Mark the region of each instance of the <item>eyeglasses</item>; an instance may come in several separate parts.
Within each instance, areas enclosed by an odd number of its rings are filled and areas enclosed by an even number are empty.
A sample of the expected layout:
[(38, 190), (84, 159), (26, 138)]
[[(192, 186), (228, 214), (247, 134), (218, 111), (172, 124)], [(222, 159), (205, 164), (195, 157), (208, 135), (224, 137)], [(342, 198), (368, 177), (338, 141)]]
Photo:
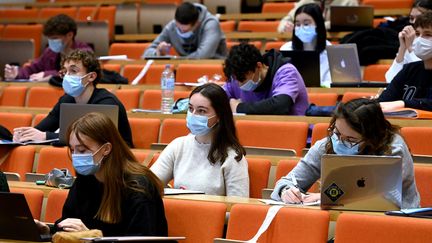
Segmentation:
[[(358, 139), (350, 137), (343, 136), (337, 129), (336, 127), (335, 127), (332, 132), (332, 136), (333, 134), (337, 136), (338, 140), (342, 142), (342, 144), (348, 148), (351, 148), (359, 144), (364, 140), (362, 139)], [(343, 138), (344, 137), (346, 138)]]

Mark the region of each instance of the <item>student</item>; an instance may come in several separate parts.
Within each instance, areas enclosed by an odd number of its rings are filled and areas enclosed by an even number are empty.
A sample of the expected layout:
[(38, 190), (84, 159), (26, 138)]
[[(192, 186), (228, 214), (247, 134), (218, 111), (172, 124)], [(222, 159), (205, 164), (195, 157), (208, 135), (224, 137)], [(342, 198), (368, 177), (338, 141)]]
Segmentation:
[(151, 169), (165, 184), (174, 179), (174, 188), (182, 188), (201, 191), (211, 195), (236, 196), (249, 197), (249, 185), (248, 168), (245, 156), (245, 150), (240, 144), (237, 137), (232, 114), (226, 95), (222, 88), (216, 84), (210, 83), (198, 87), (193, 90), (190, 96), (189, 105), (186, 121), (191, 134), (173, 140), (163, 151)]
[(288, 15), (282, 18), (277, 29), (279, 33), (288, 33), (293, 31), (294, 25), (294, 18), (296, 10), (303, 5), (313, 3), (318, 5), (323, 11), (323, 16), (326, 22), (325, 23), (326, 29), (330, 29), (330, 6), (358, 6), (359, 2), (356, 0), (301, 0), (296, 3), (294, 7), (288, 14)]
[(432, 10), (432, 0), (416, 0), (413, 4), (410, 12), (409, 19), (409, 25), (405, 26), (402, 31), (398, 33), (399, 44), (399, 48), (395, 58), (391, 66), (385, 75), (386, 80), (388, 83), (391, 82), (398, 72), (402, 69), (403, 65), (409, 63), (421, 60), (414, 54), (412, 45), (414, 40), (416, 36), (416, 32), (413, 26), (417, 17), (421, 14), (426, 12)]
[(4, 173), (0, 171), (0, 192), (9, 192), (9, 188), (8, 184), (7, 179)]
[(312, 3), (310, 4), (306, 4), (300, 7), (296, 10), (294, 20), (295, 28), (293, 29), (292, 40), (283, 45), (280, 49), (281, 51), (288, 50), (299, 50), (316, 51), (320, 53), (320, 78), (322, 87), (330, 87), (331, 79), (327, 54), (326, 50), (326, 46), (332, 44), (326, 40), (326, 30), (324, 24), (324, 20), (320, 8), (317, 4)]
[(330, 123), (328, 136), (316, 142), (311, 148), (305, 156), (287, 176), (283, 177), (277, 182), (271, 198), (275, 200), (281, 200), (287, 203), (312, 202), (320, 199), (319, 193), (309, 193), (308, 195), (300, 193), (299, 189), (293, 186), (292, 176), (295, 176), (298, 184), (301, 189), (306, 191), (320, 178), (321, 158), (323, 154), (366, 155), (389, 155), (402, 157), (402, 175), (403, 179), (402, 192), (402, 208), (415, 208), (420, 206), (420, 199), (415, 183), (412, 158), (408, 148), (403, 139), (399, 134), (398, 128), (390, 124), (385, 118), (378, 102), (366, 98), (352, 100), (346, 103), (340, 103), (335, 111)]
[(224, 58), (227, 51), (225, 36), (220, 27), (218, 19), (206, 10), (208, 9), (203, 5), (195, 3), (183, 2), (176, 10), (175, 15), (175, 19), (166, 25), (160, 34), (146, 50), (142, 57), (161, 56), (169, 55), (170, 51), (170, 48), (174, 48), (178, 55), (190, 58), (199, 58), (203, 59), (218, 58)]
[(383, 111), (391, 111), (405, 107), (432, 111), (432, 85), (431, 81), (432, 73), (432, 11), (427, 12), (418, 16), (414, 24), (417, 36), (413, 42), (413, 53), (422, 60), (404, 65), (402, 69), (394, 78), (383, 92), (378, 98)]
[(58, 133), (54, 132), (59, 128), (60, 110), (60, 104), (65, 103), (90, 104), (95, 104), (116, 105), (119, 107), (118, 128), (120, 133), (129, 146), (133, 147), (131, 131), (125, 108), (115, 95), (105, 89), (95, 88), (101, 77), (101, 69), (98, 61), (95, 56), (91, 52), (79, 50), (74, 50), (62, 60), (62, 65), (65, 70), (65, 74), (63, 78), (63, 88), (65, 93), (50, 112), (47, 117), (42, 120), (39, 124), (34, 127), (20, 127), (14, 129), (14, 141), (21, 142), (32, 140), (40, 140), (53, 139), (58, 137)]
[(48, 39), (48, 48), (45, 49), (39, 58), (32, 62), (29, 66), (19, 67), (6, 64), (5, 69), (5, 79), (9, 80), (20, 79), (30, 79), (30, 81), (41, 82), (46, 82), (53, 76), (58, 76), (58, 72), (61, 68), (60, 62), (62, 57), (68, 54), (73, 50), (78, 49), (92, 51), (91, 47), (86, 44), (75, 39), (77, 32), (77, 26), (75, 21), (70, 17), (61, 13), (51, 18), (45, 23), (43, 33)]
[[(56, 223), (51, 232), (61, 229), (65, 231), (82, 231), (90, 229), (98, 229), (102, 231), (104, 236), (167, 236), (167, 225), (162, 198), (163, 192), (162, 184), (154, 174), (146, 167), (139, 163), (117, 131), (112, 121), (105, 115), (101, 113), (88, 113), (73, 123), (68, 130), (69, 147), (73, 165), (77, 173), (77, 177), (70, 191), (63, 207), (62, 216)], [(50, 230), (48, 226), (37, 221), (41, 229), (46, 233)]]
[(297, 69), (284, 58), (279, 52), (272, 50), (263, 55), (260, 52), (255, 46), (243, 43), (232, 47), (229, 54), (224, 63), (224, 70), (225, 76), (229, 78), (227, 82), (223, 87), (230, 99), (231, 108), (233, 112), (251, 114), (276, 115), (304, 115), (308, 105), (308, 100), (307, 91), (303, 80)]

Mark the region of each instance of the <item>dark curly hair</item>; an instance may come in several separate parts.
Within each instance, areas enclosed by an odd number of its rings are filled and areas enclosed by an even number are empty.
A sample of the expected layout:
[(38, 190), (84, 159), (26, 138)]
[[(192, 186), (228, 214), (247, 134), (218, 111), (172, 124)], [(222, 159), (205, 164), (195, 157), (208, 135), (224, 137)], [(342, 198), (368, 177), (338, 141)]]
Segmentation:
[(257, 66), (257, 62), (261, 62), (264, 63), (264, 59), (261, 54), (259, 50), (254, 46), (246, 43), (242, 43), (232, 47), (225, 61), (223, 70), (226, 77), (228, 77), (228, 81), (235, 79), (241, 82), (245, 81), (247, 72), (254, 72)]
[(431, 28), (432, 26), (432, 11), (428, 11), (418, 16), (417, 17), (415, 22), (414, 23), (414, 27), (415, 29), (419, 28), (419, 27), (423, 29), (426, 28)]
[(181, 24), (185, 25), (189, 24), (194, 25), (197, 21), (199, 17), (199, 12), (197, 8), (193, 4), (188, 2), (184, 2), (176, 9), (175, 14), (175, 20)]
[(328, 137), (329, 137), (326, 147), (327, 153), (334, 153), (330, 137), (335, 127), (335, 123), (337, 119), (345, 119), (350, 128), (360, 134), (361, 134), (363, 143), (359, 150), (359, 154), (378, 155), (387, 155), (391, 153), (391, 145), (394, 135), (399, 133), (399, 127), (393, 125), (385, 118), (379, 103), (378, 101), (364, 98), (355, 99), (345, 103), (340, 103), (337, 107), (330, 122)]
[(75, 37), (77, 33), (77, 25), (75, 21), (70, 17), (64, 14), (60, 14), (50, 18), (44, 25), (43, 34), (46, 36), (61, 35), (65, 35), (70, 32), (73, 32), (74, 36)]
[(93, 52), (77, 49), (76, 49), (62, 59), (61, 63), (61, 67), (63, 67), (65, 62), (70, 61), (74, 61), (76, 62), (81, 61), (83, 65), (87, 70), (87, 73), (94, 72), (98, 75), (97, 76), (96, 79), (92, 82), (95, 87), (100, 80), (101, 78), (101, 68), (99, 62)]

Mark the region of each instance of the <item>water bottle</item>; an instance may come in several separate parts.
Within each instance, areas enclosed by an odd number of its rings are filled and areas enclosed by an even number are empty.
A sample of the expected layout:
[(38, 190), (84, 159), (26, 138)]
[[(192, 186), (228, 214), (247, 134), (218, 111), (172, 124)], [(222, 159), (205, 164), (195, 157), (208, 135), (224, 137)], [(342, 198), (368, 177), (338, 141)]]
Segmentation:
[(170, 70), (170, 65), (166, 65), (165, 69), (162, 73), (161, 78), (161, 91), (162, 95), (161, 106), (161, 110), (162, 114), (171, 114), (172, 112), (172, 106), (174, 102), (174, 92), (175, 80), (174, 73)]

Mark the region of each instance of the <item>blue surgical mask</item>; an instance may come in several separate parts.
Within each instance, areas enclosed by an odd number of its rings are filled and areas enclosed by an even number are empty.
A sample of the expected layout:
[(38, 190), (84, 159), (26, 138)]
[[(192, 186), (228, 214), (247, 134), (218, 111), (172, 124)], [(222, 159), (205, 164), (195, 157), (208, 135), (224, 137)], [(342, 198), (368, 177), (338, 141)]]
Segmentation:
[(102, 156), (101, 160), (97, 163), (94, 163), (94, 161), (93, 156), (104, 146), (102, 145), (97, 151), (92, 154), (93, 153), (79, 154), (72, 154), (72, 160), (73, 166), (78, 174), (85, 175), (94, 175), (100, 168), (101, 162), (103, 158)]
[(188, 129), (190, 130), (193, 135), (204, 135), (209, 133), (213, 127), (208, 127), (208, 121), (209, 119), (214, 117), (215, 116), (209, 117), (200, 115), (196, 115), (188, 111), (187, 114), (186, 120)]
[(80, 96), (83, 92), (85, 88), (88, 83), (84, 86), (82, 83), (82, 78), (84, 78), (87, 74), (83, 76), (79, 76), (66, 74), (63, 78), (62, 86), (66, 94), (67, 94), (71, 96), (76, 97)]
[(193, 36), (193, 31), (183, 32), (181, 32), (179, 28), (176, 27), (176, 31), (178, 35), (179, 36), (184, 39), (187, 39)]
[(346, 146), (338, 137), (335, 133), (331, 137), (332, 147), (333, 145), (333, 150), (336, 154), (345, 155), (357, 155), (359, 151), (359, 143), (358, 143), (351, 147)]
[(304, 43), (310, 43), (315, 39), (317, 35), (316, 30), (316, 26), (310, 25), (306, 26), (296, 26), (295, 29), (295, 35)]
[(60, 53), (64, 49), (64, 45), (61, 39), (48, 39), (48, 45), (51, 50), (56, 53)]
[(260, 75), (258, 79), (255, 83), (252, 79), (251, 79), (247, 81), (247, 82), (240, 86), (240, 89), (247, 92), (249, 91), (253, 91), (258, 87), (261, 80)]

